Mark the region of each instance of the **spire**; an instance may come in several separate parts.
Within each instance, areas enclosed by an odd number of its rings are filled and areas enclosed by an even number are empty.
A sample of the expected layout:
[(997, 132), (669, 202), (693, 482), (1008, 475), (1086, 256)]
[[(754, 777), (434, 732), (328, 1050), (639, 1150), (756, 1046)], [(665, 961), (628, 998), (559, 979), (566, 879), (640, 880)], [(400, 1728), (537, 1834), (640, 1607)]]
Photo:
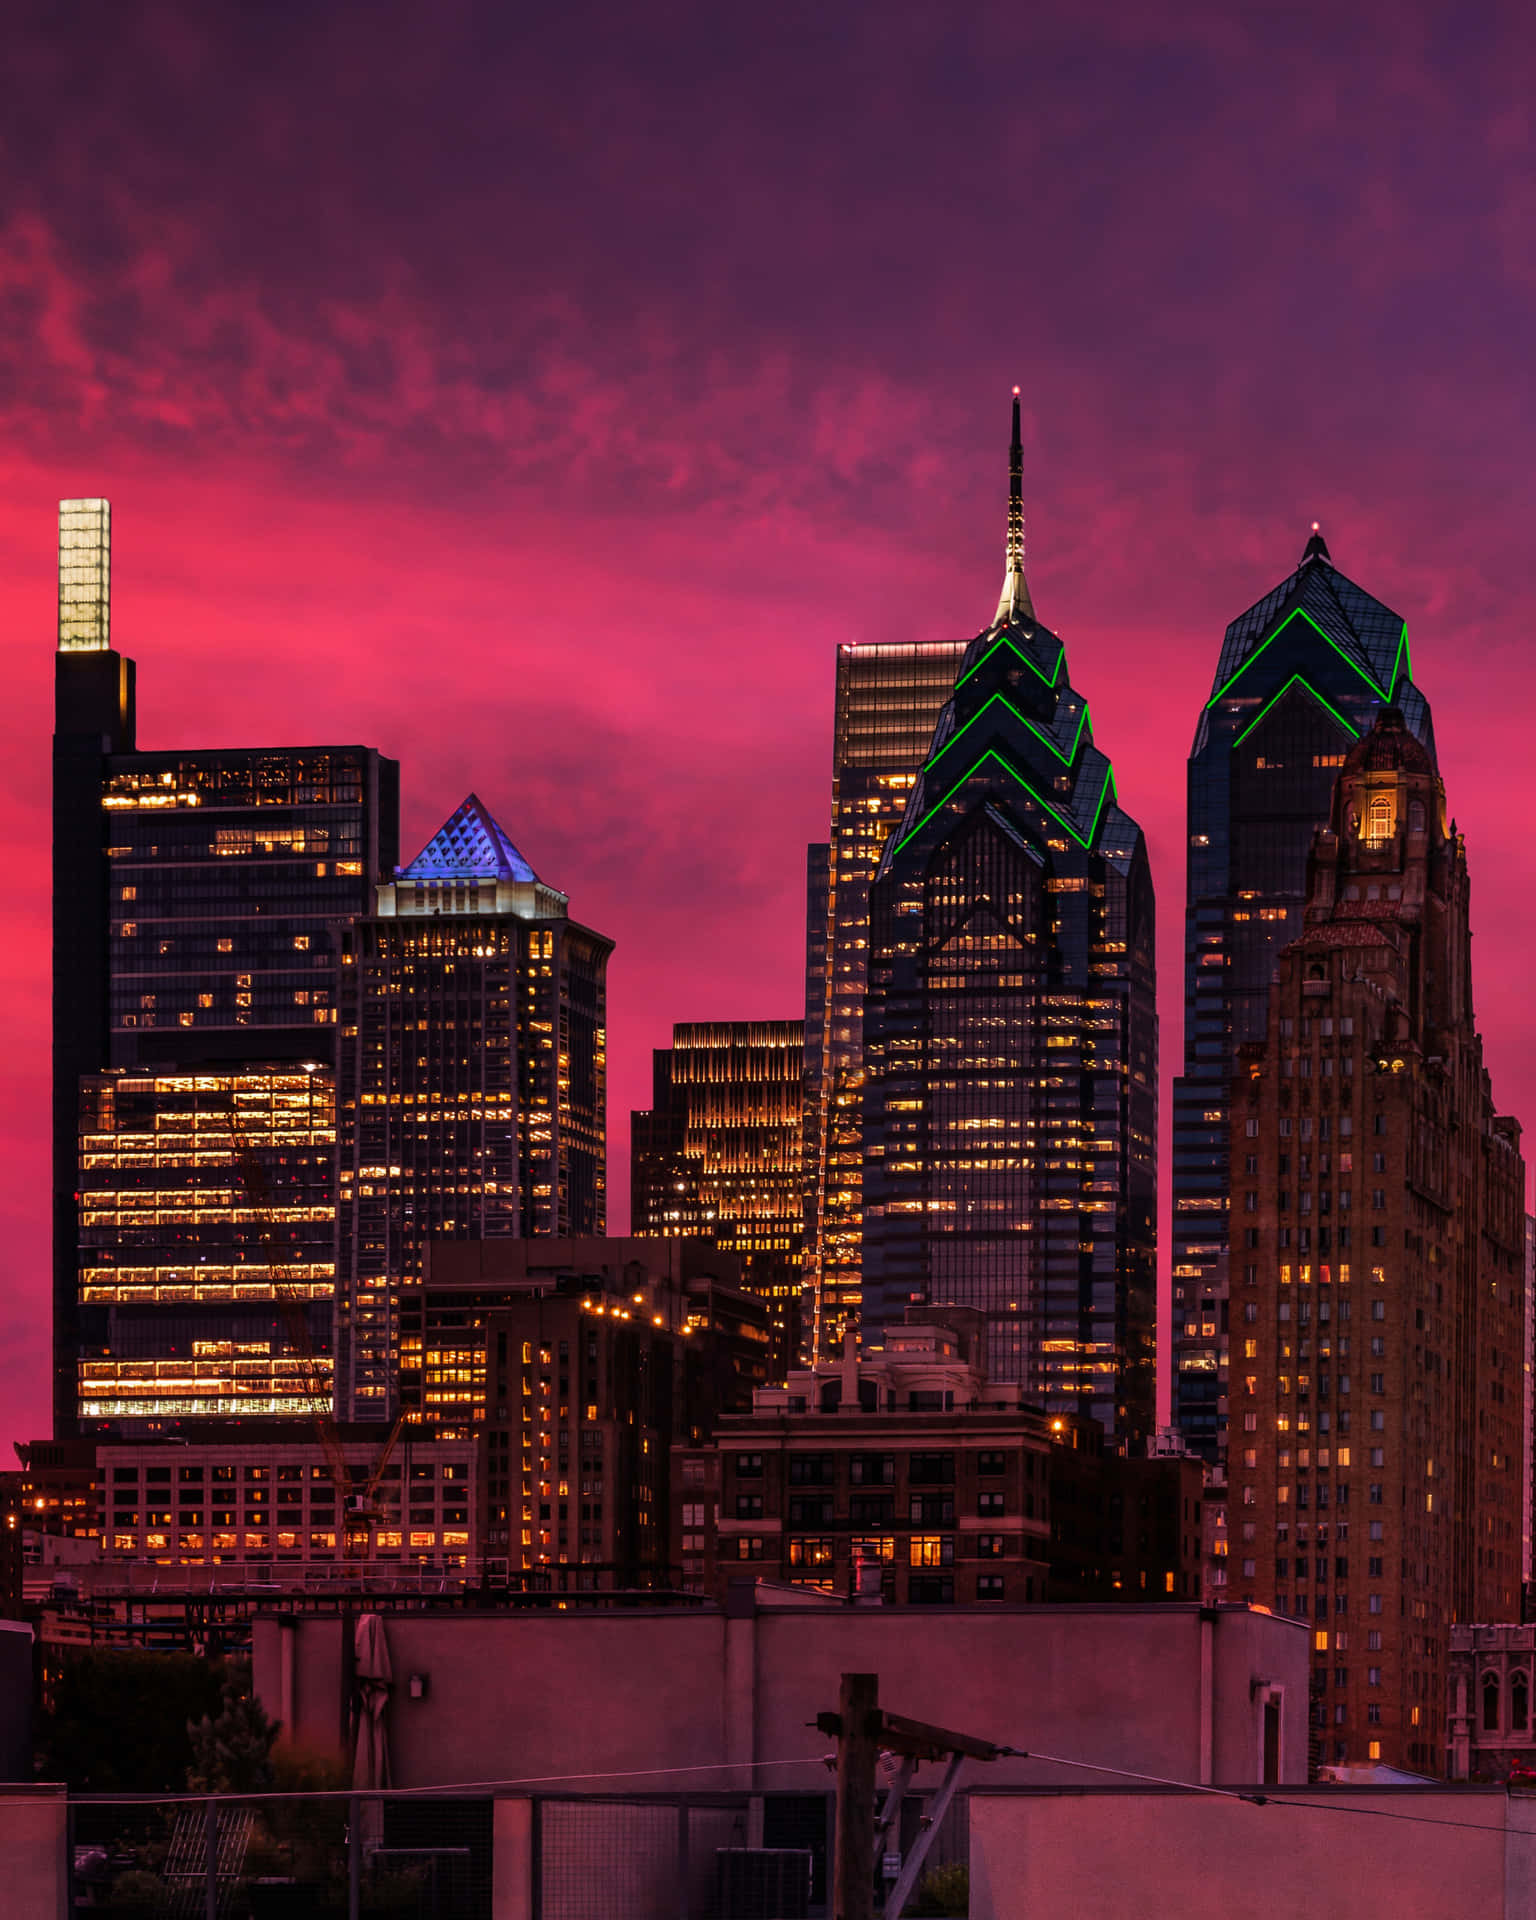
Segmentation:
[(1331, 562), (1331, 554), (1321, 533), (1319, 522), (1313, 521), (1311, 529), (1311, 535), (1305, 547), (1302, 561), (1302, 565), (1319, 558)]
[(1004, 626), (1020, 618), (1034, 621), (1035, 616), (1024, 572), (1024, 524), (1022, 490), (1022, 447), (1020, 413), (1020, 390), (1016, 385), (1013, 390), (1009, 504), (1007, 530), (1005, 579), (993, 626)]

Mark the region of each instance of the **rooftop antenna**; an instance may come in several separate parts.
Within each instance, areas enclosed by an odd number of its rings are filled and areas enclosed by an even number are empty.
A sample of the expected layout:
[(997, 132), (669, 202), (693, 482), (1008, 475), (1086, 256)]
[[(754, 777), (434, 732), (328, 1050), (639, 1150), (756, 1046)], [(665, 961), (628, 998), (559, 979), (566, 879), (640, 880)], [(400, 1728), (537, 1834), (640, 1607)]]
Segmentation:
[(1036, 618), (1024, 573), (1024, 520), (1022, 490), (1022, 448), (1019, 386), (1014, 386), (1012, 403), (1012, 436), (1010, 450), (1010, 486), (1007, 530), (1005, 578), (993, 626), (1005, 626), (1021, 619), (1032, 621)]

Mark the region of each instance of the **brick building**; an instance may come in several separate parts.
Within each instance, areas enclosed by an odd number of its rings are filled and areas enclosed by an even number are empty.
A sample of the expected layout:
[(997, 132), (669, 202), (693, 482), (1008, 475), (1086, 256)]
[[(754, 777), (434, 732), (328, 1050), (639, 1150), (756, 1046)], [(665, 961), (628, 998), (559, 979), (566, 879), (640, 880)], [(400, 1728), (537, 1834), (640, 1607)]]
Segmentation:
[(989, 1383), (981, 1362), (982, 1318), (968, 1309), (912, 1309), (876, 1359), (791, 1373), (785, 1386), (758, 1390), (751, 1414), (721, 1417), (713, 1449), (680, 1449), (674, 1505), (674, 1551), (689, 1587), (719, 1593), (733, 1576), (756, 1577), (845, 1595), (852, 1589), (856, 1559), (879, 1567), (883, 1597), (898, 1604), (1041, 1600), (1045, 1595), (1050, 1437), (1047, 1417), (1023, 1403), (1017, 1383)]
[(424, 1286), (424, 1399), (426, 1416), (442, 1435), (472, 1442), (480, 1463), (474, 1549), (483, 1564), (517, 1574), (560, 1564), (604, 1568), (627, 1579), (667, 1567), (673, 1443), (705, 1439), (721, 1407), (746, 1408), (768, 1372), (769, 1306), (739, 1287), (739, 1260), (701, 1241), (554, 1237), (430, 1242)]
[(1127, 1456), (1105, 1447), (1103, 1429), (1091, 1419), (1052, 1418), (1048, 1489), (1050, 1529), (1049, 1575), (1045, 1597), (1052, 1602), (1190, 1600), (1202, 1598), (1204, 1548), (1202, 1534), (1205, 1463), (1182, 1450), (1141, 1457)]
[(1472, 1007), (1467, 861), (1430, 756), (1389, 708), (1347, 755), (1311, 857), (1303, 935), (1280, 958), (1264, 1045), (1243, 1050), (1232, 1112), (1232, 1434), (1229, 1455), (1229, 1596), (1310, 1621), (1314, 1648), (1314, 1722), (1324, 1763), (1381, 1761), (1435, 1774), (1444, 1770), (1447, 1669), (1452, 1622), (1516, 1618), (1520, 1602), (1524, 1319), (1523, 1187), (1518, 1124), (1495, 1112)]

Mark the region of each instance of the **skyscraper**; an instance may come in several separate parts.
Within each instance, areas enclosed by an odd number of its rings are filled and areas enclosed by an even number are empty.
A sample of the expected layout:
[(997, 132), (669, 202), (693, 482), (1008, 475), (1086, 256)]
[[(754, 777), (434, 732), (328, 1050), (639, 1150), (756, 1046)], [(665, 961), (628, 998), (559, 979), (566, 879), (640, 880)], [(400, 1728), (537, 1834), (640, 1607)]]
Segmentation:
[(838, 647), (830, 847), (814, 843), (808, 850), (805, 1179), (806, 1183), (806, 1266), (813, 1356), (841, 1353), (844, 1328), (858, 1325), (861, 1263), (863, 1004), (866, 989), (869, 885), (887, 837), (900, 819), (966, 647), (965, 641), (850, 644)]
[(419, 855), (378, 887), (376, 910), (342, 935), (338, 1127), (341, 1136), (337, 1410), (359, 1420), (392, 1415), (398, 1405), (420, 1407), (422, 1362), (421, 1285), (423, 1251), (428, 1237), (471, 1239), (538, 1234), (601, 1235), (605, 1224), (605, 968), (614, 943), (569, 919), (567, 896), (542, 882), (477, 796), (469, 795)]
[(1322, 1758), (1443, 1772), (1450, 1625), (1516, 1619), (1521, 1602), (1525, 1329), (1524, 1176), (1517, 1123), (1495, 1111), (1473, 1010), (1467, 857), (1429, 751), (1393, 707), (1345, 755), (1327, 825), (1315, 836), (1300, 936), (1281, 954), (1264, 1038), (1241, 1049), (1231, 1098), (1234, 1354), (1230, 1448), (1232, 1596), (1311, 1622)]
[(336, 1215), (334, 1069), (313, 1061), (150, 1069), (117, 1068), (81, 1079), (79, 1420), (89, 1431), (110, 1427), (126, 1431), (207, 1418), (307, 1415), (330, 1411)]
[(1022, 445), (1015, 398), (1005, 582), (995, 619), (970, 643), (897, 830), (888, 838), (870, 894), (868, 984), (864, 1004), (863, 1314), (867, 1336), (900, 1321), (908, 1304), (960, 1303), (987, 1316), (987, 1371), (1063, 1412), (1088, 1412), (1120, 1441), (1152, 1426), (1156, 1067), (1154, 896), (1142, 832), (1118, 805), (1109, 761), (1095, 743), (1086, 702), (1068, 680), (1063, 642), (1035, 618), (1023, 569)]
[[(254, 1340), (248, 1310), (234, 1325), (210, 1292), (188, 1297), (188, 1262), (162, 1241), (139, 1281), (118, 1283), (114, 1301), (81, 1296), (86, 1273), (100, 1265), (100, 1229), (84, 1247), (77, 1193), (113, 1193), (92, 1211), (107, 1212), (158, 1181), (150, 1167), (118, 1162), (115, 1147), (86, 1144), (100, 1135), (99, 1084), (82, 1109), (82, 1086), (111, 1067), (181, 1075), (201, 1067), (223, 1075), (307, 1061), (334, 1069), (336, 926), (368, 908), (373, 877), (397, 857), (398, 767), (373, 750), (355, 745), (300, 748), (136, 751), (134, 664), (110, 649), (110, 508), (105, 501), (61, 502), (54, 792), (53, 1108), (55, 1423), (58, 1434), (74, 1431), (80, 1366), (129, 1358), (153, 1361), (191, 1357), (192, 1348)], [(221, 1173), (208, 1135), (198, 1165), (208, 1192), (234, 1192), (240, 1145), (226, 1137)], [(217, 1266), (265, 1259), (259, 1234), (246, 1233), (243, 1248), (203, 1251)], [(329, 1309), (312, 1312), (324, 1355), (330, 1352)], [(274, 1354), (285, 1350), (286, 1333), (274, 1318), (266, 1334)]]
[(1391, 700), (1434, 761), (1430, 709), (1413, 683), (1404, 620), (1336, 570), (1320, 532), (1314, 529), (1297, 570), (1229, 626), (1188, 763), (1184, 1072), (1174, 1084), (1173, 1201), (1173, 1308), (1174, 1412), (1188, 1446), (1218, 1460), (1227, 1438), (1228, 1304), (1228, 1123), (1232, 1065), (1241, 1044), (1263, 1040), (1269, 989), (1278, 953), (1299, 930), (1311, 833), (1328, 818), (1332, 787), (1346, 752)]
[(631, 1232), (638, 1237), (704, 1237), (741, 1259), (743, 1286), (768, 1304), (774, 1337), (774, 1378), (779, 1378), (798, 1359), (802, 1281), (803, 1190), (801, 1165), (804, 1028), (796, 1021), (686, 1023), (674, 1026), (672, 1047), (655, 1051), (653, 1108), (632, 1114)]

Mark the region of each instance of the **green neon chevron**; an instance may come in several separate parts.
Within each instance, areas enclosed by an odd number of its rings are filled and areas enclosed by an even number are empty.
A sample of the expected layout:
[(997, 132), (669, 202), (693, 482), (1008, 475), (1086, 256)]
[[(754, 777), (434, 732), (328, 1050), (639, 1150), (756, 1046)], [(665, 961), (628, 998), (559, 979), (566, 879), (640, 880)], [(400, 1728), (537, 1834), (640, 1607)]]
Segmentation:
[[(1215, 693), (1207, 704), (1207, 710), (1213, 708), (1248, 670), (1259, 657), (1285, 630), (1297, 618), (1304, 620), (1370, 688), (1378, 697), (1390, 702), (1391, 694), (1335, 641), (1304, 608), (1296, 607), (1239, 667), (1224, 686)], [(1400, 656), (1404, 649), (1400, 644)]]
[(992, 705), (1000, 703), (1020, 722), (1027, 728), (1068, 768), (1074, 763), (1085, 728), (1091, 724), (1087, 702), (1083, 704), (1075, 737), (1070, 751), (1064, 753), (1042, 729), (1022, 714), (1000, 690), (988, 698), (981, 709), (954, 734), (925, 765), (925, 771), (932, 767), (967, 731), (984, 717)]
[(990, 759), (1021, 787), (1042, 810), (1085, 849), (1091, 851), (1106, 800), (1113, 789), (1113, 766), (1107, 766), (1103, 785), (1088, 834), (1086, 838), (1047, 801), (1043, 798), (1023, 776), (993, 749), (989, 747), (940, 801), (935, 804), (893, 850), (898, 854)]
[(1359, 731), (1311, 685), (1301, 673), (1297, 671), (1267, 703), (1243, 731), (1233, 741), (1233, 751), (1242, 744), (1292, 688), (1298, 684), (1353, 738), (1359, 738)]
[(986, 665), (1002, 647), (1007, 647), (1050, 688), (1054, 688), (1064, 661), (1064, 646), (1058, 639), (1058, 652), (1053, 669), (1049, 677), (1005, 632), (970, 669), (957, 680), (956, 687), (963, 685)]
[(1402, 632), (1393, 670), (1389, 700), (1394, 700), (1400, 677), (1405, 677), (1412, 683), (1412, 673), (1411, 658), (1409, 649), (1407, 625), (1404, 621)]

